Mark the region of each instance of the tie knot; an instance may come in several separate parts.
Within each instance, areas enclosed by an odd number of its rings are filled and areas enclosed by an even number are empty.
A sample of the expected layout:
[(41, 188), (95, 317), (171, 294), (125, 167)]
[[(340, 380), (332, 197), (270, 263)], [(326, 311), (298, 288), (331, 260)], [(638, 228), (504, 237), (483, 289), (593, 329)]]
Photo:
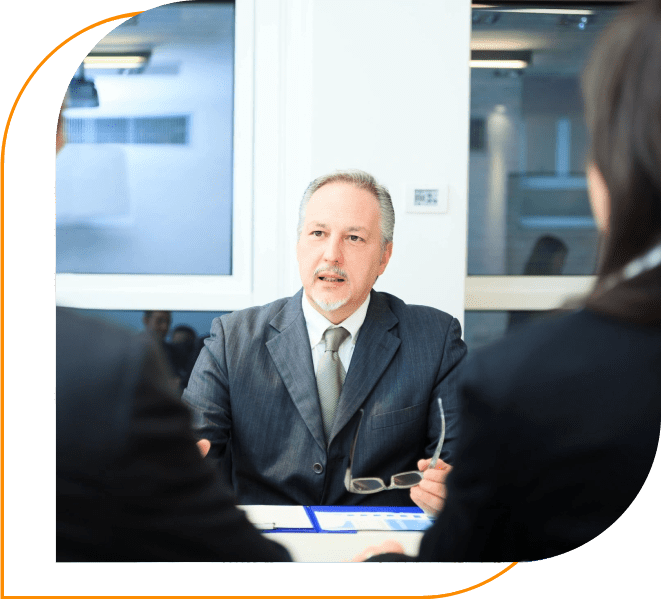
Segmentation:
[(342, 327), (337, 327), (335, 328), (329, 328), (324, 332), (325, 346), (325, 351), (330, 351), (337, 352), (342, 342), (350, 335), (349, 331)]

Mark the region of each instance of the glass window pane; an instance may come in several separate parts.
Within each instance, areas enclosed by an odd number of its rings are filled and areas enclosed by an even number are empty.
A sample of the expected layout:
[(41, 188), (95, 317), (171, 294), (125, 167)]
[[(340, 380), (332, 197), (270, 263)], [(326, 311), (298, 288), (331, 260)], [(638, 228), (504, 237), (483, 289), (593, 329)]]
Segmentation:
[[(545, 7), (535, 3), (534, 11), (523, 6), (499, 5), (473, 9), (472, 48), (473, 58), (480, 58), (485, 68), (471, 67), (471, 126), (468, 233), (468, 275), (592, 275), (596, 265), (598, 236), (590, 210), (584, 168), (587, 138), (580, 89), (580, 73), (596, 36), (614, 17), (617, 9), (597, 5), (575, 6), (562, 10), (549, 2), (549, 14), (539, 12)], [(512, 63), (496, 62), (505, 59), (520, 60), (525, 68), (515, 68)]]
[[(231, 275), (232, 237), (233, 102), (234, 60), (234, 3), (180, 3), (149, 10), (123, 23), (97, 44), (91, 55), (136, 55), (148, 58), (137, 70), (122, 65), (83, 66), (83, 83), (80, 70), (70, 85), (69, 108), (65, 109), (67, 144), (56, 159), (57, 273), (182, 274)], [(98, 96), (98, 106), (89, 106), (93, 94), (91, 81)]]
[(210, 335), (211, 324), (214, 319), (228, 312), (184, 311), (148, 311), (122, 310), (74, 310), (86, 316), (110, 322), (139, 333), (148, 333), (154, 337), (162, 348), (176, 386), (182, 393), (186, 386), (197, 358), (204, 344), (204, 340)]
[[(170, 311), (170, 323), (165, 337), (166, 341), (172, 341), (172, 334), (178, 326), (186, 326), (192, 328), (199, 338), (203, 338), (209, 335), (213, 319), (229, 312), (189, 311)], [(137, 332), (142, 332), (145, 328), (143, 321), (145, 312), (137, 310), (106, 310), (76, 309), (75, 311), (86, 316), (101, 319)]]

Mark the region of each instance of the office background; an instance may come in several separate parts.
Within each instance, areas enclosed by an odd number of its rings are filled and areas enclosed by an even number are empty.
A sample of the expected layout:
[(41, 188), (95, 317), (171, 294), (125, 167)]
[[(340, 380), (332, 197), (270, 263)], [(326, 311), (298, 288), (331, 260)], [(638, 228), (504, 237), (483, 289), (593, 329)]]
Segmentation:
[[(50, 525), (48, 507), (49, 495), (44, 493), (43, 477), (25, 477), (24, 472), (43, 462), (43, 445), (51, 442), (47, 426), (37, 427), (41, 441), (33, 447), (24, 445), (26, 433), (24, 411), (33, 411), (32, 423), (37, 425), (40, 418), (33, 408), (25, 405), (24, 394), (12, 392), (17, 372), (21, 381), (35, 373), (17, 365), (34, 350), (34, 335), (28, 334), (33, 328), (25, 323), (39, 322), (39, 331), (46, 339), (53, 338), (52, 323), (38, 319), (43, 314), (42, 303), (52, 303), (52, 272), (55, 266), (54, 218), (50, 209), (41, 213), (39, 208), (52, 197), (55, 168), (52, 158), (53, 148), (51, 133), (34, 135), (34, 132), (48, 132), (50, 127), (53, 131), (60, 100), (45, 101), (52, 94), (62, 97), (68, 81), (84, 52), (90, 51), (101, 37), (94, 29), (84, 38), (75, 40), (58, 52), (46, 65), (31, 83), (14, 116), (8, 141), (6, 195), (5, 216), (7, 220), (6, 238), (8, 267), (5, 272), (6, 294), (5, 315), (5, 335), (13, 342), (5, 357), (6, 395), (5, 415), (6, 419), (5, 444), (8, 450), (5, 478), (6, 485), (5, 508), (13, 514), (21, 513), (16, 504), (20, 502), (22, 510), (30, 510), (30, 528), (26, 529), (24, 519), (4, 522), (7, 543), (19, 536), (20, 544), (12, 543), (6, 558), (6, 592), (11, 593), (21, 581), (44, 585), (34, 592), (53, 592), (51, 573), (48, 567), (52, 560), (47, 539), (37, 532), (36, 537), (32, 533), (32, 528), (38, 531), (47, 530)], [(650, 497), (646, 496), (647, 487), (640, 496), (642, 516), (638, 516), (638, 510), (632, 510), (612, 533), (621, 543), (612, 544), (607, 539), (595, 541), (581, 553), (528, 568), (522, 571), (514, 571), (511, 577), (500, 581), (501, 589), (507, 589), (506, 596), (525, 596), (532, 587), (540, 597), (551, 596), (580, 580), (585, 585), (603, 590), (605, 594), (623, 592), (636, 594), (636, 589), (643, 590), (654, 584), (648, 573), (653, 572), (653, 553), (647, 552), (644, 544), (637, 543), (637, 527), (643, 526), (651, 534), (658, 529), (658, 518), (650, 500), (654, 494), (654, 487), (650, 488)], [(95, 5), (67, 0), (57, 6), (43, 8), (38, 22), (28, 18), (31, 7), (21, 9), (22, 20), (13, 20), (12, 15), (19, 10), (5, 7), (5, 26), (12, 31), (5, 38), (8, 57), (13, 54), (8, 51), (13, 44), (24, 51), (7, 64), (7, 89), (14, 94), (5, 104), (7, 114), (11, 107), (16, 94), (32, 70), (54, 47), (76, 31), (96, 21), (115, 14), (148, 8), (151, 2), (136, 6), (134, 2), (99, 3)], [(263, 208), (267, 210), (257, 225), (262, 234), (273, 229), (268, 217), (280, 213), (269, 201), (284, 203), (283, 187), (290, 177), (296, 176), (298, 172), (284, 171), (284, 163), (266, 168), (275, 155), (279, 161), (283, 160), (280, 154), (268, 151), (285, 146), (290, 155), (289, 165), (312, 170), (305, 161), (309, 159), (310, 140), (306, 147), (299, 150), (292, 140), (298, 140), (290, 127), (286, 131), (283, 123), (278, 124), (273, 119), (284, 112), (289, 114), (291, 128), (300, 127), (294, 114), (305, 118), (307, 108), (303, 105), (312, 92), (301, 84), (298, 88), (291, 83), (290, 88), (303, 94), (302, 100), (294, 93), (287, 96), (291, 102), (298, 102), (299, 110), (286, 108), (289, 104), (279, 95), (270, 96), (263, 90), (261, 104), (255, 103), (255, 111), (261, 118), (259, 131), (264, 131), (255, 146), (261, 148), (261, 154), (255, 151), (255, 161), (273, 177), (259, 182), (261, 186), (255, 193), (255, 202), (262, 198)], [(295, 39), (297, 28), (311, 19), (309, 12), (285, 18), (281, 12), (293, 12), (297, 5), (309, 8), (313, 2), (287, 2), (291, 9), (284, 6), (284, 1), (276, 8), (261, 6), (256, 2), (251, 10), (260, 12), (260, 18), (265, 27), (261, 34), (259, 64), (270, 65), (275, 62), (279, 66), (274, 72), (261, 72), (262, 89), (281, 89), (283, 84), (277, 84), (286, 65), (291, 66), (292, 56), (298, 50)], [(102, 569), (91, 569), (86, 575), (105, 582), (105, 592), (112, 592), (115, 588), (128, 593), (119, 583), (128, 581), (132, 592), (148, 591), (154, 592), (154, 588), (176, 590), (178, 585), (185, 588), (186, 593), (207, 593), (214, 588), (219, 592), (217, 576), (214, 585), (210, 586), (200, 571), (196, 570), (183, 581), (178, 568), (143, 565), (140, 569), (140, 576), (109, 577)], [(173, 283), (157, 279), (149, 286), (145, 286), (139, 281), (127, 284), (131, 293), (137, 288), (143, 295), (143, 299), (134, 306), (114, 300), (104, 307), (111, 309), (142, 309), (147, 305), (156, 307), (161, 294), (157, 291), (151, 294), (149, 290), (167, 283), (166, 290), (175, 300), (186, 293)], [(290, 265), (277, 265), (277, 276), (273, 275), (273, 262), (270, 274), (265, 268), (259, 272), (264, 277), (255, 276), (257, 291), (264, 291), (264, 286), (281, 284), (281, 268), (293, 267), (290, 279), (297, 283), (297, 274), (293, 260), (293, 238), (291, 230), (288, 239), (276, 248), (281, 252), (288, 251), (292, 243)], [(464, 580), (459, 573), (449, 570), (443, 572), (444, 588), (437, 590), (437, 584), (425, 592), (450, 590), (473, 583), (479, 576), (470, 572), (484, 571), (487, 565), (466, 565), (469, 576)], [(78, 590), (84, 594), (88, 589), (88, 578), (80, 573), (76, 576), (61, 572), (61, 581), (68, 595)], [(35, 384), (31, 396), (50, 398), (54, 387), (54, 370), (46, 366), (43, 370), (43, 391)], [(602, 576), (604, 569), (617, 572), (621, 556), (613, 549), (625, 546), (628, 557), (637, 559), (627, 561), (627, 577), (614, 576), (606, 578)], [(450, 35), (458, 29), (457, 21), (444, 13), (442, 23), (437, 26), (442, 35)], [(238, 307), (242, 302), (234, 301), (244, 290), (228, 284), (226, 307)], [(467, 305), (467, 315), (475, 311), (472, 307), (478, 303), (475, 294), (462, 293), (459, 299), (460, 311), (464, 301)], [(96, 292), (94, 285), (88, 285), (86, 290), (78, 294), (79, 298), (95, 299), (99, 294), (112, 298), (115, 293)], [(490, 287), (496, 287), (497, 296), (491, 305), (495, 305), (513, 289), (518, 290), (517, 281), (509, 280), (506, 291), (499, 292), (497, 285), (490, 283)], [(32, 280), (45, 282), (39, 289), (39, 296), (23, 285), (26, 271)], [(302, 579), (297, 590), (295, 580), (290, 580), (285, 588), (292, 592), (309, 592), (308, 580)], [(216, 297), (217, 288), (207, 288), (202, 280), (196, 298)], [(315, 173), (298, 177), (293, 192), (297, 204), (299, 191)], [(38, 245), (36, 253), (32, 248), (35, 234), (47, 244), (52, 243), (52, 255)], [(34, 566), (21, 573), (17, 566), (21, 562), (43, 565), (40, 576), (35, 576)], [(444, 281), (437, 275), (437, 288), (451, 289), (456, 281)], [(453, 84), (444, 83), (440, 97), (444, 103), (445, 94), (455, 93)], [(399, 593), (416, 593), (414, 586), (409, 580)], [(35, 165), (42, 167), (44, 177), (30, 177)], [(465, 270), (460, 256), (453, 252), (446, 252)], [(214, 304), (190, 309), (203, 310), (215, 310), (221, 307)], [(291, 214), (283, 215), (282, 221), (292, 228), (291, 218), (295, 209)], [(398, 85), (389, 85), (388, 94), (400, 93)], [(288, 43), (294, 44), (289, 49), (289, 62), (282, 57)], [(502, 595), (496, 586), (488, 589), (490, 596)], [(397, 592), (397, 580), (387, 584), (391, 592)], [(247, 119), (250, 136), (257, 120)], [(167, 304), (175, 309), (186, 309), (174, 300)], [(18, 467), (14, 458), (18, 450), (23, 460)], [(452, 138), (441, 136), (435, 143), (451, 142)], [(259, 297), (255, 295), (255, 303), (268, 300), (265, 293)], [(265, 564), (262, 570), (266, 579), (272, 571)], [(468, 131), (468, 112), (464, 106), (465, 130)], [(437, 269), (439, 262), (438, 256), (430, 253), (435, 258), (431, 268)], [(273, 295), (281, 295), (288, 292), (279, 286)], [(403, 250), (405, 245), (403, 236), (396, 239)], [(251, 263), (259, 264), (258, 256), (251, 256)], [(334, 587), (330, 581), (325, 587), (332, 593)], [(251, 172), (258, 170), (249, 158)], [(261, 257), (274, 255), (263, 249)], [(224, 588), (239, 590), (228, 582)], [(417, 4), (425, 13), (426, 2)], [(384, 277), (381, 289), (389, 288)], [(264, 592), (274, 589), (273, 584), (264, 588)], [(301, 161), (294, 161), (292, 156), (299, 157), (295, 152), (300, 154)], [(293, 29), (293, 37), (288, 35), (287, 27)], [(459, 278), (459, 289), (463, 288), (463, 278)], [(292, 73), (291, 77), (302, 77), (301, 73)], [(13, 266), (20, 256), (20, 267)], [(9, 401), (12, 395), (21, 402)], [(445, 304), (445, 309), (453, 311), (453, 307)], [(433, 61), (427, 63), (430, 69), (435, 65)], [(543, 588), (539, 586), (540, 578), (544, 580)], [(462, 18), (471, 18), (468, 11)], [(466, 171), (465, 160), (460, 166)], [(409, 92), (401, 91), (402, 98)], [(99, 305), (89, 300), (88, 305)], [(315, 35), (311, 31), (306, 39)], [(48, 419), (50, 414), (44, 413), (44, 418)], [(361, 107), (363, 112), (367, 112), (367, 107)], [(24, 115), (29, 113), (29, 123)], [(299, 69), (298, 62), (292, 68)], [(421, 275), (430, 278), (427, 272)], [(31, 39), (29, 46), (24, 42)], [(558, 288), (562, 283), (553, 284)], [(410, 218), (418, 218), (413, 213)], [(271, 47), (269, 41), (276, 44)], [(17, 314), (24, 317), (15, 318)], [(112, 26), (104, 26), (110, 30)]]
[[(298, 201), (308, 181), (335, 168), (358, 167), (370, 171), (391, 189), (397, 217), (394, 258), (377, 286), (412, 303), (430, 304), (460, 317), (471, 348), (490, 343), (512, 327), (587, 290), (596, 264), (597, 234), (590, 213), (584, 174), (585, 136), (578, 76), (592, 41), (615, 13), (613, 6), (588, 4), (556, 9), (552, 4), (502, 3), (488, 6), (420, 1), (403, 8), (397, 1), (257, 2), (180, 2), (153, 9), (121, 24), (97, 44), (90, 55), (146, 52), (147, 64), (139, 70), (85, 66), (85, 78), (95, 83), (100, 106), (67, 109), (69, 143), (57, 165), (57, 295), (61, 303), (94, 310), (102, 316), (139, 329), (141, 309), (174, 309), (173, 324), (190, 324), (203, 336), (216, 315), (292, 294), (300, 287), (294, 253)], [(517, 52), (524, 57), (524, 67), (467, 68), (469, 53), (487, 51), (491, 61)], [(411, 209), (415, 190), (434, 189), (439, 212)], [(542, 237), (557, 247), (543, 248)]]

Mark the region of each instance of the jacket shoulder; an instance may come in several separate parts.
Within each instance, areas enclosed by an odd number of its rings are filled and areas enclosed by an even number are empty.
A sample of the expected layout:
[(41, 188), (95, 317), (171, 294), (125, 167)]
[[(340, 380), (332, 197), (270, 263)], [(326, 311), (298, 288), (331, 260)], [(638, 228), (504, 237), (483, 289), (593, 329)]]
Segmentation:
[(439, 327), (439, 325), (447, 328), (454, 319), (453, 316), (439, 309), (428, 306), (412, 304), (406, 304), (404, 301), (393, 295), (385, 292), (375, 292), (378, 297), (382, 299), (401, 322), (411, 322), (418, 321), (424, 325), (428, 323), (431, 326)]
[(236, 333), (241, 335), (242, 337), (258, 335), (269, 328), (268, 326), (272, 319), (277, 315), (291, 302), (296, 301), (296, 296), (279, 299), (266, 305), (252, 307), (232, 312), (216, 318), (213, 320), (211, 329), (212, 333), (222, 331), (228, 334)]

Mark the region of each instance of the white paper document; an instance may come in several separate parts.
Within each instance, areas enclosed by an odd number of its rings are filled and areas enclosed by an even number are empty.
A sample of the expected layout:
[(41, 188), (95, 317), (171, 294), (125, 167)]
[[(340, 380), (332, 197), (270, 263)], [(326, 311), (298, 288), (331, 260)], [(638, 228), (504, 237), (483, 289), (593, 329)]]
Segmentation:
[(394, 511), (371, 512), (351, 511), (315, 511), (315, 515), (322, 530), (333, 531), (347, 530), (392, 531), (423, 531), (432, 525), (433, 521), (423, 513), (398, 512)]
[(259, 529), (265, 530), (288, 529), (308, 529), (313, 530), (313, 526), (303, 506), (282, 506), (260, 505), (255, 505), (251, 506), (237, 506), (245, 512), (248, 519), (253, 525)]

